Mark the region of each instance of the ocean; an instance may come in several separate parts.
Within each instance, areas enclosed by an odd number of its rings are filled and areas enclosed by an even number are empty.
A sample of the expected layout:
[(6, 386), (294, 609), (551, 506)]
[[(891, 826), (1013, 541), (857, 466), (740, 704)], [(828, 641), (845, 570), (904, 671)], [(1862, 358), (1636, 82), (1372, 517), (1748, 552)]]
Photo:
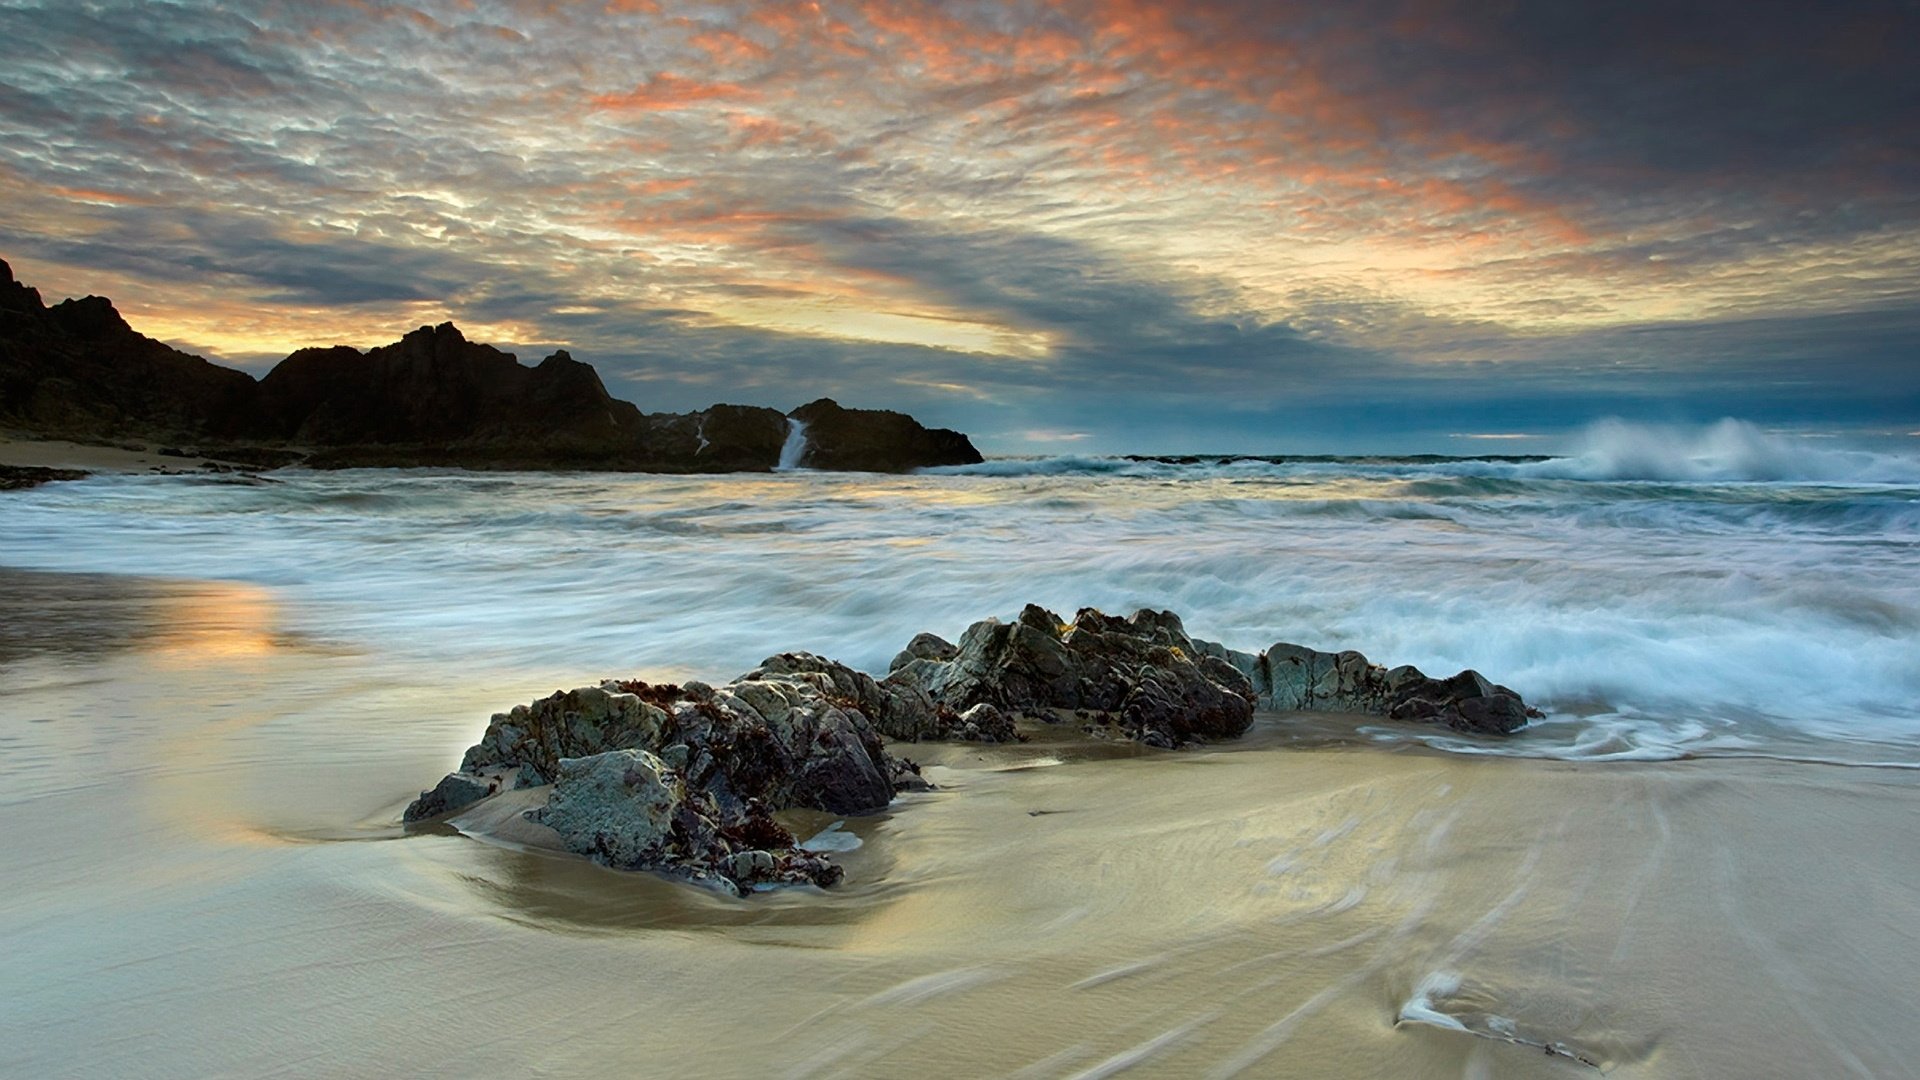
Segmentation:
[(1606, 759), (1735, 753), (1920, 765), (1920, 457), (1815, 449), (1737, 425), (1674, 439), (1620, 425), (1595, 431), (1584, 453), (1559, 458), (1008, 458), (910, 476), (794, 472), (772, 475), (499, 474), (425, 470), (283, 471), (258, 486), (226, 477), (106, 476), (20, 495), (7, 503), (5, 566), (240, 582), (272, 590), (291, 635), (429, 664), (726, 680), (779, 650), (810, 650), (878, 674), (916, 632), (954, 637), (978, 618), (1009, 618), (1029, 601), (1059, 611), (1173, 609), (1194, 634), (1252, 652), (1282, 640), (1447, 674), (1467, 666), (1517, 689), (1549, 714), (1520, 738), (1496, 745), (1420, 735), (1454, 751)]
[[(1015, 457), (903, 476), (803, 472), (710, 476), (363, 471), (96, 477), (0, 497), (0, 974), (0, 1038), (23, 1075), (1464, 1076), (1917, 1076), (1911, 974), (1920, 958), (1920, 847), (1904, 842), (1920, 793), (1920, 457), (1790, 439), (1732, 423), (1685, 433), (1605, 424), (1560, 457)], [(738, 899), (446, 830), (403, 833), (399, 808), (453, 765), (495, 710), (604, 677), (724, 681), (778, 650), (810, 650), (876, 673), (920, 630), (948, 636), (1032, 602), (1057, 610), (1171, 608), (1194, 635), (1253, 652), (1282, 640), (1447, 674), (1467, 666), (1519, 691), (1546, 715), (1507, 740), (1361, 718), (1262, 716), (1244, 741), (1177, 753), (1059, 736), (1020, 746), (907, 746), (939, 787), (871, 818), (795, 822), (838, 834), (846, 884)]]

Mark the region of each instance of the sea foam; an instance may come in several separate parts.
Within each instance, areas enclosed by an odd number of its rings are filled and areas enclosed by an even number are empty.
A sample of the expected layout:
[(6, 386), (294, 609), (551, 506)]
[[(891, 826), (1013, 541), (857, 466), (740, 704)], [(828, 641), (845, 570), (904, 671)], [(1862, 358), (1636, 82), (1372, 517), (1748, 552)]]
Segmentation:
[(908, 477), (806, 472), (712, 477), (402, 471), (284, 472), (264, 487), (207, 477), (105, 476), (13, 494), (4, 503), (7, 564), (29, 568), (233, 579), (273, 587), (288, 631), (457, 670), (461, 664), (586, 679), (619, 674), (725, 681), (777, 651), (808, 648), (876, 672), (919, 630), (956, 638), (970, 622), (1037, 602), (1068, 616), (1079, 607), (1175, 609), (1196, 634), (1253, 652), (1282, 640), (1445, 672), (1471, 666), (1547, 708), (1549, 718), (1501, 745), (1422, 733), (1444, 749), (1613, 760), (1721, 752), (1880, 762), (1920, 761), (1920, 484), (1900, 482), (1909, 459), (1793, 445), (1746, 425), (1672, 432), (1605, 424), (1576, 453), (1560, 459), (1055, 459)]

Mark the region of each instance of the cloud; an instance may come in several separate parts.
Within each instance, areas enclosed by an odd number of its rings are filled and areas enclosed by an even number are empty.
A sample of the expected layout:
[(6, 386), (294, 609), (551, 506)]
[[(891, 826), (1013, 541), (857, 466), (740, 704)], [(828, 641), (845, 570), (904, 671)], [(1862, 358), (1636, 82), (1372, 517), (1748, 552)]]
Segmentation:
[(1920, 32), (1911, 4), (1860, 0), (1819, 7), (1713, 0), (1489, 6), (1446, 0), (987, 3), (880, 0), (679, 5), (496, 0), (27, 3), (0, 6), (0, 229), (11, 257), (51, 291), (105, 291), (175, 338), (250, 357), (314, 339), (377, 344), (422, 319), (456, 318), (480, 335), (573, 348), (664, 408), (730, 396), (787, 405), (811, 392), (965, 418), (1019, 441), (1027, 431), (1089, 432), (1085, 445), (1136, 437), (1263, 438), (1356, 425), (1491, 432), (1602, 408), (1688, 408), (1720, 398), (1876, 417), (1915, 401), (1909, 313), (1920, 303), (1920, 95), (1901, 44)]

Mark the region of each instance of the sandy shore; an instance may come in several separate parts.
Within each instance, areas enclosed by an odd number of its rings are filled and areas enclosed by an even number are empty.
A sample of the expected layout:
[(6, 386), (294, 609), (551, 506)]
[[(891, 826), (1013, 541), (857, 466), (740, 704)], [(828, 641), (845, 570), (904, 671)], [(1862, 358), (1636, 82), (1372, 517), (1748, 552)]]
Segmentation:
[(259, 466), (212, 456), (161, 452), (186, 448), (142, 441), (131, 441), (116, 445), (87, 444), (0, 433), (0, 468), (75, 470), (90, 473), (183, 473), (241, 471), (257, 471)]
[(316, 646), (284, 635), (273, 593), (256, 588), (9, 572), (0, 585), (0, 746), (9, 828), (0, 832), (1, 1039), (22, 1075), (841, 1075), (1537, 1077), (1910, 1076), (1920, 1058), (1911, 975), (1920, 965), (1920, 851), (1891, 826), (1920, 812), (1920, 778), (1910, 771), (1733, 760), (1597, 766), (1383, 748), (1270, 716), (1243, 742), (1188, 754), (1066, 739), (1013, 747), (909, 746), (941, 788), (842, 827), (859, 838), (844, 887), (732, 900), (654, 876), (617, 874), (572, 857), (438, 831), (408, 837), (396, 825), (403, 803), (452, 764), (493, 710), (599, 673), (449, 671)]

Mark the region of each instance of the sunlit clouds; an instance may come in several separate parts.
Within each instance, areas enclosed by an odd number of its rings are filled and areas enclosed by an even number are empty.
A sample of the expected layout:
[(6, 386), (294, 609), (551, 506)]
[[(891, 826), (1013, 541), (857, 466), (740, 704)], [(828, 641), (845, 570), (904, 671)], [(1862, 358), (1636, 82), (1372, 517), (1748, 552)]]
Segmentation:
[(1556, 426), (1598, 411), (1824, 411), (1901, 424), (1920, 400), (1912, 359), (1920, 335), (1920, 99), (1901, 43), (1920, 30), (1910, 7), (1868, 3), (1804, 12), (1776, 5), (1542, 4), (1523, 12), (1452, 3), (920, 3), (850, 0), (779, 4), (436, 0), (408, 3), (20, 3), (0, 7), (0, 255), (51, 294), (106, 292), (147, 333), (255, 365), (305, 343), (379, 344), (418, 324), (454, 318), (473, 339), (575, 350), (645, 409), (698, 407), (723, 398), (788, 407), (819, 393), (922, 412), (1013, 451), (1064, 430), (1107, 449), (1268, 446), (1304, 434), (1415, 427), (1438, 433)]

